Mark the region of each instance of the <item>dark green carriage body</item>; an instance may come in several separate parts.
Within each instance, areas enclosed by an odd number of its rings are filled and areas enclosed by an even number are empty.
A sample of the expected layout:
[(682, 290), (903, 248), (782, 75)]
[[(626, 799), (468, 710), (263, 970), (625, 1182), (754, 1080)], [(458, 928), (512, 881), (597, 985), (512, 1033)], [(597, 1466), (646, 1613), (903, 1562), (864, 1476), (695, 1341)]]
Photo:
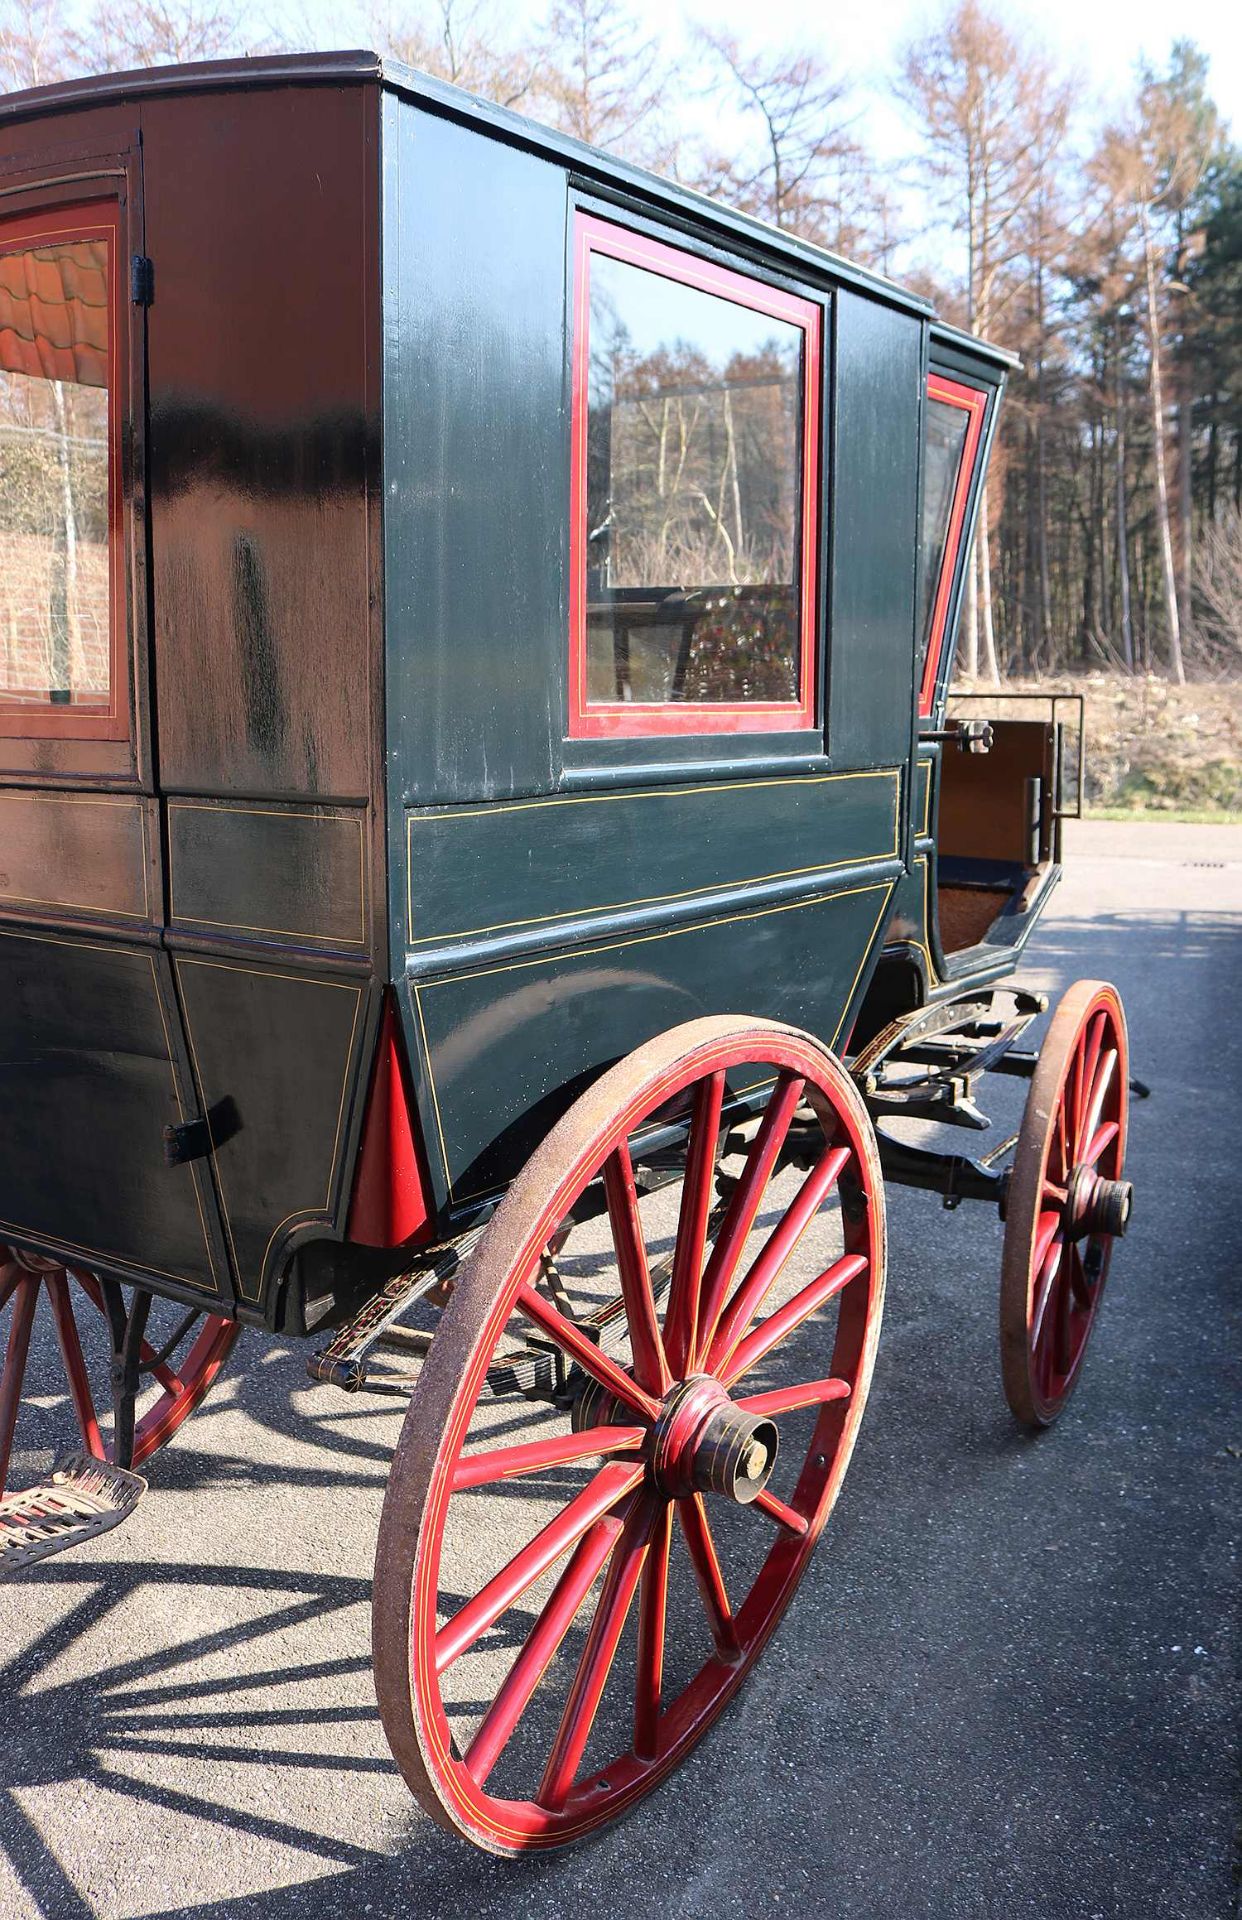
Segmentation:
[[(964, 566), (1007, 359), (937, 326), (923, 303), (798, 241), (369, 55), (337, 55), (115, 78), (10, 98), (0, 112), (0, 209), (116, 196), (118, 255), (146, 261), (117, 311), (123, 349), (124, 738), (0, 738), (0, 1237), (272, 1325), (321, 1318), (399, 1254), (347, 1250), (356, 1165), (387, 996), (409, 1068), (430, 1233), (447, 1230), (499, 1193), (570, 1098), (611, 1062), (662, 1030), (703, 1013), (742, 1012), (787, 1020), (842, 1048), (878, 976), (898, 999), (1010, 967), (1027, 922), (948, 963), (936, 944), (934, 897), (940, 746), (919, 744), (920, 496), (929, 368), (982, 394), (981, 441), (965, 489), (926, 732), (939, 728)], [(570, 721), (572, 235), (576, 215), (606, 219), (791, 296), (818, 315), (820, 393), (811, 724), (783, 731), (575, 737)]]

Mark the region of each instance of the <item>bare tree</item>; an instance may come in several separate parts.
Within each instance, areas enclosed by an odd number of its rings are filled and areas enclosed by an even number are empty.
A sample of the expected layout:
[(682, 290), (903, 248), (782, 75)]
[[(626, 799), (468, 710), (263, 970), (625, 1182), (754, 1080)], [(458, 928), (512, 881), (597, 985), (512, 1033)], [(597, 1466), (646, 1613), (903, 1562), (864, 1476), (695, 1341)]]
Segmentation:
[[(1090, 167), (1094, 177), (1103, 184), (1128, 236), (1134, 296), (1143, 313), (1147, 340), (1155, 520), (1170, 668), (1176, 682), (1185, 683), (1182, 616), (1187, 594), (1180, 590), (1174, 552), (1167, 455), (1166, 344), (1171, 299), (1185, 291), (1173, 268), (1180, 267), (1180, 218), (1198, 188), (1220, 136), (1217, 116), (1198, 87), (1185, 85), (1188, 48), (1175, 43), (1168, 77), (1143, 74), (1135, 110), (1128, 122), (1106, 129)], [(1182, 528), (1183, 546), (1189, 543), (1189, 527)]]
[(539, 76), (536, 97), (537, 109), (561, 129), (590, 144), (612, 148), (640, 160), (658, 162), (663, 156), (658, 114), (672, 74), (672, 65), (656, 39), (643, 36), (635, 20), (617, 0), (554, 0), (538, 57)]
[(518, 107), (529, 99), (537, 67), (534, 51), (511, 40), (503, 28), (498, 8), (488, 0), (436, 0), (428, 20), (395, 13), (392, 7), (373, 7), (368, 16), (369, 28), (379, 47), (412, 66), (507, 107)]
[(72, 67), (70, 26), (63, 0), (5, 0), (0, 9), (0, 90), (16, 90), (48, 84), (66, 77)]
[[(740, 209), (841, 253), (860, 254), (870, 250), (873, 205), (877, 198), (859, 142), (853, 137), (846, 111), (847, 86), (814, 50), (791, 48), (775, 51), (745, 49), (737, 38), (722, 31), (702, 29), (697, 37), (717, 75), (711, 91), (739, 108), (753, 132), (748, 142), (729, 159), (710, 153), (702, 160), (696, 184)], [(892, 250), (891, 232), (883, 235), (885, 251)], [(891, 207), (885, 202), (885, 218), (891, 227)]]
[(74, 46), (75, 64), (89, 71), (121, 70), (214, 59), (259, 50), (244, 34), (241, 0), (99, 0)]
[[(1023, 221), (1046, 183), (1048, 169), (1064, 136), (1071, 103), (1070, 89), (1039, 50), (1020, 41), (1002, 20), (974, 0), (959, 0), (940, 27), (905, 50), (897, 91), (915, 118), (922, 139), (921, 174), (967, 241), (966, 320), (969, 330), (989, 335), (1002, 315), (1013, 290), (1005, 283), (1023, 248)], [(982, 626), (985, 665), (992, 680), (1000, 679), (992, 612), (989, 505), (986, 494), (981, 502), (977, 549), (979, 622)], [(979, 671), (979, 633), (972, 599), (967, 606), (965, 668), (972, 678)]]
[(1201, 664), (1215, 671), (1236, 673), (1242, 669), (1242, 511), (1230, 507), (1204, 530), (1194, 557), (1193, 581), (1196, 598), (1195, 640), (1203, 657)]

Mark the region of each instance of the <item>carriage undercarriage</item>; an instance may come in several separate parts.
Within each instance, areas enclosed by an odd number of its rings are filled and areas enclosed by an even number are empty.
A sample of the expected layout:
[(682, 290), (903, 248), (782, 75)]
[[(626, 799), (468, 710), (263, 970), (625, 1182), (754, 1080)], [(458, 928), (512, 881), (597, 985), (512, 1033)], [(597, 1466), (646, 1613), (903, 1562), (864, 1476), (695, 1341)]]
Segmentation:
[[(705, 1020), (658, 1038), (616, 1066), (564, 1116), (493, 1213), (406, 1263), (307, 1362), (313, 1381), (408, 1403), (381, 1524), (376, 1574), (375, 1661), (382, 1720), (410, 1788), (433, 1816), (493, 1851), (560, 1845), (617, 1816), (667, 1775), (737, 1689), (785, 1608), (839, 1491), (867, 1394), (883, 1303), (885, 1181), (995, 1206), (1005, 1224), (1000, 1297), (1001, 1379), (1014, 1416), (1029, 1428), (1055, 1421), (1076, 1383), (1116, 1240), (1126, 1231), (1132, 1195), (1123, 1173), (1129, 1078), (1123, 1015), (1113, 989), (1081, 981), (1064, 996), (1038, 1053), (1020, 1044), (1047, 1000), (1016, 985), (980, 987), (891, 1021), (845, 1067), (809, 1038), (760, 1022)], [(151, 1299), (15, 1248), (0, 1272), (0, 1303), (14, 1302), (0, 1401), (0, 1459), (8, 1470), (37, 1301), (46, 1296), (79, 1435), (48, 1478), (0, 1502), (0, 1570), (9, 1574), (130, 1518), (147, 1486), (137, 1471), (205, 1396), (239, 1331), (233, 1321), (187, 1312), (155, 1345), (145, 1337)], [(454, 1504), (550, 1472), (569, 1481), (561, 1509), (482, 1583), (448, 1567)], [(1020, 1128), (977, 1157), (899, 1137), (903, 1120), (986, 1130), (979, 1094), (986, 1075), (1031, 1082)], [(110, 1432), (97, 1414), (74, 1306), (107, 1329)], [(630, 1666), (633, 1718), (600, 1764), (605, 1683)], [(706, 1664), (673, 1677), (674, 1605), (692, 1610), (710, 1649)], [(559, 1720), (527, 1730), (573, 1629), (580, 1641)], [(522, 1604), (537, 1609), (507, 1672), (491, 1642)], [(834, 1239), (834, 1257), (808, 1279), (795, 1257), (811, 1226)], [(452, 1682), (474, 1655), (473, 1708), (463, 1732)], [(736, 1592), (738, 1552), (719, 1537), (748, 1526), (745, 1597)], [(690, 1594), (676, 1589), (674, 1538), (693, 1576)], [(759, 1066), (763, 1084), (738, 1097), (729, 1082)], [(796, 1335), (815, 1336), (816, 1361), (792, 1355)]]

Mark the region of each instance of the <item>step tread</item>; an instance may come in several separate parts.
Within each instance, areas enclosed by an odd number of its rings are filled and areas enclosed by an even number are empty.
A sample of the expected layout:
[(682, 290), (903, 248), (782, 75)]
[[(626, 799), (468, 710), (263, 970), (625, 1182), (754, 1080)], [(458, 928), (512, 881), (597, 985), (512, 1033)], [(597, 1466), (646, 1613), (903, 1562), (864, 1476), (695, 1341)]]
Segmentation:
[(148, 1488), (143, 1476), (78, 1451), (59, 1462), (48, 1481), (0, 1498), (0, 1579), (11, 1575), (32, 1563), (98, 1536), (129, 1518)]

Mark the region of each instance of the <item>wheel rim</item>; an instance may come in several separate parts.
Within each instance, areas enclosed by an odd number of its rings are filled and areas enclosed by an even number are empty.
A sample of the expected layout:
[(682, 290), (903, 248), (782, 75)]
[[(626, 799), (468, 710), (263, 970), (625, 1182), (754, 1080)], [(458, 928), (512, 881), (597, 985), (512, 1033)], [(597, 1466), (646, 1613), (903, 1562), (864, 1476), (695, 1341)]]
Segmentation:
[[(737, 1690), (788, 1605), (839, 1490), (866, 1400), (883, 1302), (884, 1228), (881, 1183), (870, 1122), (848, 1078), (827, 1052), (805, 1036), (752, 1021), (705, 1021), (663, 1037), (604, 1076), (553, 1131), (508, 1194), (443, 1320), (409, 1410), (386, 1499), (375, 1578), (375, 1662), (381, 1717), (407, 1781), (429, 1812), (481, 1845), (501, 1853), (563, 1844), (622, 1814), (677, 1766)], [(589, 1345), (534, 1283), (543, 1250), (577, 1198), (601, 1171), (630, 1349), (625, 1367)], [(566, 1428), (527, 1445), (466, 1446), (492, 1360), (515, 1314), (574, 1359), (586, 1379)], [(517, 1529), (521, 1544), (487, 1580), (463, 1583), (444, 1552), (452, 1514), (483, 1490), (599, 1458), (581, 1490)], [(653, 1270), (628, 1144), (650, 1116), (674, 1100), (692, 1109), (663, 1316), (648, 1284)], [(763, 1061), (778, 1078), (715, 1236), (706, 1242), (724, 1075)], [(818, 1121), (817, 1150), (793, 1193), (758, 1220), (781, 1146), (801, 1100)], [(786, 1277), (793, 1249), (833, 1195), (840, 1197), (840, 1250), (807, 1281)], [(817, 1369), (760, 1390), (797, 1335), (818, 1339), (825, 1310), (836, 1322)], [(723, 1516), (755, 1529), (752, 1571), (740, 1587), (716, 1541)], [(551, 1590), (529, 1602), (515, 1658), (495, 1660), (486, 1639), (539, 1580)], [(511, 1762), (511, 1750), (537, 1700), (554, 1734)], [(593, 1758), (606, 1689), (628, 1742)], [(459, 1681), (471, 1704), (465, 1722), (445, 1683), (480, 1657), (490, 1678)], [(777, 1430), (786, 1498), (773, 1492), (772, 1431)], [(784, 1445), (792, 1421), (800, 1427), (792, 1457)], [(561, 1658), (572, 1628), (579, 1650)]]
[(1115, 1241), (1128, 1220), (1128, 1189), (1123, 1183), (1128, 1121), (1128, 1046), (1124, 1012), (1114, 987), (1085, 980), (1066, 990), (1049, 1027), (1027, 1099), (1007, 1204), (1001, 1292), (1001, 1340), (1003, 1385), (1012, 1411), (1024, 1425), (1047, 1426), (1058, 1416), (1077, 1382), (1103, 1293)]
[[(25, 1451), (26, 1426), (40, 1425), (39, 1451), (59, 1457), (76, 1448), (111, 1462), (115, 1454), (105, 1419), (111, 1408), (107, 1319), (101, 1285), (96, 1275), (0, 1247), (0, 1332), (4, 1357), (0, 1380), (0, 1495), (17, 1490), (15, 1460)], [(142, 1360), (148, 1378), (139, 1400), (131, 1459), (119, 1464), (137, 1466), (165, 1444), (199, 1404), (217, 1376), (238, 1334), (236, 1323), (214, 1315), (196, 1315), (166, 1357), (149, 1340), (142, 1343)], [(38, 1339), (51, 1325), (55, 1345)], [(169, 1304), (169, 1313), (179, 1321), (183, 1312)]]

